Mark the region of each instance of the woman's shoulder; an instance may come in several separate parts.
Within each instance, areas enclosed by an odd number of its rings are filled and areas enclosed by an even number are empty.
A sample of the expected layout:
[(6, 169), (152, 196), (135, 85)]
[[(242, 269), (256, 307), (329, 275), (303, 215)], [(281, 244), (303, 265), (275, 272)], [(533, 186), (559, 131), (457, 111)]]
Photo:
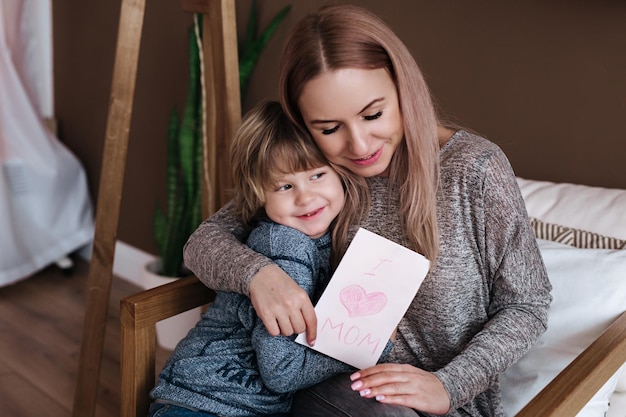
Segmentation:
[(495, 143), (484, 137), (466, 130), (457, 130), (441, 149), (442, 158), (451, 157), (462, 157), (468, 155), (474, 155), (477, 153), (483, 153), (487, 152), (496, 153), (502, 153), (501, 148)]
[(502, 179), (506, 178), (510, 182), (514, 180), (514, 174), (510, 162), (501, 148), (493, 142), (477, 134), (462, 130), (455, 133), (441, 150), (441, 176), (444, 183), (451, 183), (465, 182), (480, 183), (487, 177), (498, 177)]
[(449, 166), (456, 166), (460, 165), (467, 166), (483, 166), (487, 164), (495, 162), (508, 164), (508, 160), (502, 149), (495, 143), (477, 134), (464, 130), (458, 130), (454, 134), (441, 149), (441, 165), (443, 170)]

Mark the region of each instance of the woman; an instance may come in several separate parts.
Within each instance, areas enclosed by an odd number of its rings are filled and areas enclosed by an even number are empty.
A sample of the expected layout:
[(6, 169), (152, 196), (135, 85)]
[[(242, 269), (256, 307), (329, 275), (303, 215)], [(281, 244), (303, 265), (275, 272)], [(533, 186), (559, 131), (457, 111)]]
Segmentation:
[[(551, 289), (513, 172), (504, 154), (494, 143), (463, 130), (451, 131), (439, 122), (421, 72), (405, 46), (381, 20), (365, 10), (352, 6), (329, 6), (303, 19), (293, 30), (281, 58), (280, 97), (285, 110), (295, 122), (308, 129), (320, 149), (337, 170), (347, 171), (366, 192), (363, 211), (354, 213), (349, 239), (358, 225), (422, 253), (432, 261), (430, 271), (399, 326), (388, 362), (350, 375), (340, 375), (296, 395), (293, 415), (347, 415), (340, 410), (359, 408), (353, 415), (385, 415), (385, 404), (406, 406), (407, 415), (422, 413), (455, 416), (502, 416), (498, 376), (521, 357), (545, 330)], [(248, 294), (270, 334), (307, 332), (307, 341), (314, 343), (316, 322), (310, 300), (271, 261), (245, 249), (239, 241), (247, 235), (244, 227), (236, 221), (229, 205), (204, 223), (192, 235), (185, 249), (185, 264), (211, 288)]]

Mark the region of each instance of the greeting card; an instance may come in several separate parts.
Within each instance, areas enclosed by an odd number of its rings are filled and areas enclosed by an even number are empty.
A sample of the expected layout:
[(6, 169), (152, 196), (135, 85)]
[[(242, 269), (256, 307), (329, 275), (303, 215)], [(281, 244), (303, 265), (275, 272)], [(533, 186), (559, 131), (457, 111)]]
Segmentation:
[[(426, 258), (419, 254), (367, 230), (360, 227), (315, 308), (318, 322), (316, 343), (311, 348), (361, 369), (373, 366), (377, 362), (391, 335), (415, 296), (429, 269), (430, 263)], [(304, 333), (295, 338), (298, 343), (308, 346)]]

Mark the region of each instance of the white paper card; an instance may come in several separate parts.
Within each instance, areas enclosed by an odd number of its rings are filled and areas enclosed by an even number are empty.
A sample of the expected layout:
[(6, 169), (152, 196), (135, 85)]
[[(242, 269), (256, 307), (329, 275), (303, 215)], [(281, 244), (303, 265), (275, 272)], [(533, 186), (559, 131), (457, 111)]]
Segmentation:
[[(347, 251), (315, 308), (318, 322), (317, 337), (315, 344), (311, 348), (349, 364), (359, 369), (363, 369), (376, 364), (394, 330), (414, 298), (429, 269), (430, 262), (423, 256), (376, 234), (360, 228), (357, 232)], [(304, 332), (296, 337), (296, 342), (307, 345)]]

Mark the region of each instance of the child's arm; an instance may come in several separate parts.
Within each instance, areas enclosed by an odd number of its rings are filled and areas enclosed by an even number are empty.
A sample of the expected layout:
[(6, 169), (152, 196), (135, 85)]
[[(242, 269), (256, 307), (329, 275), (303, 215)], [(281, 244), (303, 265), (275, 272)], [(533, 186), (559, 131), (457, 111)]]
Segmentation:
[[(257, 318), (252, 337), (253, 346), (256, 352), (259, 371), (265, 385), (272, 390), (278, 392), (292, 392), (316, 384), (341, 373), (354, 372), (356, 368), (295, 342), (296, 336), (270, 336), (261, 320)], [(390, 352), (394, 344), (389, 340), (378, 362), (382, 363)]]
[[(268, 388), (278, 392), (292, 392), (322, 381), (340, 373), (355, 371), (353, 367), (295, 342), (295, 336), (270, 336), (262, 322), (258, 318), (252, 336), (252, 342), (257, 354), (259, 369), (264, 382)], [(323, 285), (317, 279), (319, 266), (327, 268), (328, 264), (329, 249), (321, 255), (326, 259), (317, 259), (319, 253), (314, 242), (303, 234), (293, 229), (274, 224), (265, 223), (253, 232), (248, 243), (251, 247), (268, 256), (290, 276), (301, 287), (312, 297), (318, 286)]]
[[(228, 203), (216, 213), (203, 222), (189, 238), (183, 252), (185, 265), (208, 287), (215, 290), (234, 292), (249, 296), (259, 315), (269, 327), (274, 335), (282, 334), (289, 335), (303, 331), (305, 327), (299, 328), (295, 327), (295, 323), (302, 323), (306, 328), (308, 340), (314, 340), (316, 331), (316, 319), (312, 304), (306, 295), (293, 281), (288, 275), (265, 256), (252, 250), (242, 242), (246, 242), (249, 232), (234, 213), (232, 203)], [(257, 286), (255, 291), (249, 290), (253, 279)]]
[(257, 319), (258, 323), (253, 332), (253, 345), (257, 354), (257, 360), (261, 377), (265, 385), (273, 391), (282, 393), (291, 392), (316, 384), (341, 373), (354, 372), (356, 368), (295, 342), (296, 336), (270, 336), (261, 321)]
[[(261, 376), (266, 386), (275, 392), (291, 392), (315, 384), (342, 372), (353, 372), (355, 368), (294, 342), (295, 336), (271, 336), (258, 317), (252, 335), (252, 343), (257, 355), (257, 360)], [(265, 223), (254, 231), (248, 243), (252, 248), (269, 257), (299, 285), (312, 298), (317, 287), (323, 284), (317, 281), (320, 263), (320, 259), (316, 259), (319, 252), (313, 240), (293, 229), (275, 224)], [(321, 255), (326, 257), (324, 264), (328, 264), (328, 250)]]

